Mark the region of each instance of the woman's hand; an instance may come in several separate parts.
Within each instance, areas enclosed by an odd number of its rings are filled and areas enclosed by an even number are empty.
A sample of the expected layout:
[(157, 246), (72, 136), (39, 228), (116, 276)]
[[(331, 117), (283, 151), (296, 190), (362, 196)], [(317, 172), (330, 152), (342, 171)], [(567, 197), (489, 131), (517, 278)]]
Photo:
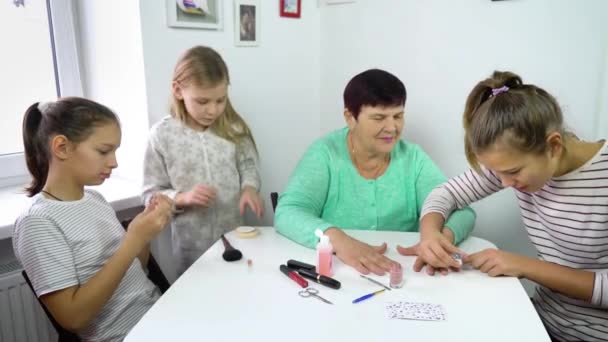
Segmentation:
[(242, 192), (239, 204), (240, 215), (244, 215), (245, 209), (247, 205), (255, 214), (258, 218), (262, 217), (264, 212), (264, 207), (263, 202), (256, 189), (250, 186), (245, 186), (242, 191)]
[(349, 236), (341, 230), (337, 228), (330, 228), (325, 231), (325, 235), (329, 236), (336, 255), (342, 262), (354, 268), (362, 274), (374, 273), (378, 275), (383, 275), (390, 270), (391, 266), (396, 262), (383, 255), (387, 249), (386, 242), (379, 246), (374, 246), (364, 243)]
[(210, 186), (201, 184), (196, 184), (191, 191), (178, 194), (175, 198), (175, 203), (177, 207), (193, 207), (191, 206), (209, 207), (211, 206), (216, 196), (216, 189)]
[(424, 235), (421, 231), (421, 238), (419, 243), (413, 246), (407, 247), (397, 246), (397, 250), (401, 255), (410, 256), (417, 256), (413, 269), (417, 272), (421, 271), (426, 265), (426, 273), (433, 276), (437, 270), (445, 276), (448, 272), (448, 268), (458, 272), (462, 265), (452, 258), (452, 253), (457, 253), (463, 256), (467, 255), (452, 244), (454, 237), (452, 232), (448, 227), (444, 227), (441, 232), (433, 229), (428, 229)]

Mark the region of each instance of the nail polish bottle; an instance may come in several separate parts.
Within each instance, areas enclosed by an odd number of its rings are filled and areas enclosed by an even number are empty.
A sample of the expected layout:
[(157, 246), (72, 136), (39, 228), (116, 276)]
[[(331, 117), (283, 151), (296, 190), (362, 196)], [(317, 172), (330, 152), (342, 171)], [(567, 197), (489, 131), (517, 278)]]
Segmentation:
[(401, 264), (397, 263), (395, 263), (391, 266), (390, 271), (390, 287), (393, 288), (401, 288), (403, 284), (403, 270)]

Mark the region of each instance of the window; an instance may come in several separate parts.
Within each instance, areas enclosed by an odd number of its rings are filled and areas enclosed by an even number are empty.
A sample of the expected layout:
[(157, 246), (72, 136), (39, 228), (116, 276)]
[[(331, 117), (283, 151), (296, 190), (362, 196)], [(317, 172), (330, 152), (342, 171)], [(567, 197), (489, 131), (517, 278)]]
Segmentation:
[(0, 94), (0, 111), (2, 118), (0, 129), (0, 184), (5, 185), (12, 178), (23, 178), (27, 173), (23, 156), (21, 124), (24, 111), (32, 103), (36, 101), (52, 100), (57, 97), (70, 95), (82, 96), (82, 89), (78, 64), (74, 18), (73, 0), (51, 0), (43, 1), (13, 0), (0, 2), (0, 25), (3, 49), (0, 59), (0, 74), (3, 82)]

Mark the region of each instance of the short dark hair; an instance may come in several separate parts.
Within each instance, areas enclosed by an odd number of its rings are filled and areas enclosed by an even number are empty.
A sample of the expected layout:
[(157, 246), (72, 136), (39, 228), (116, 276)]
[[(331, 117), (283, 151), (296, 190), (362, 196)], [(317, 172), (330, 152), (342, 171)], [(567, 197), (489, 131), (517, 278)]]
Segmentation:
[(393, 106), (404, 105), (406, 100), (406, 89), (403, 83), (396, 76), (386, 71), (378, 69), (370, 69), (356, 75), (348, 82), (343, 95), (345, 108), (349, 110), (353, 116), (357, 119), (363, 106)]

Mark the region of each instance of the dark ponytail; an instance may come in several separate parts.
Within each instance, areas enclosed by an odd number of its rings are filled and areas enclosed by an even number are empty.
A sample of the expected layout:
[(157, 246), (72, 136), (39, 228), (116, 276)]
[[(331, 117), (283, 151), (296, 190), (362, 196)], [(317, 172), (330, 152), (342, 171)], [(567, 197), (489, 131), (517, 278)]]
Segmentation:
[(25, 112), (23, 122), (23, 136), (24, 150), (27, 167), (32, 177), (31, 184), (25, 189), (30, 197), (40, 192), (46, 182), (49, 166), (47, 150), (41, 149), (40, 138), (38, 133), (42, 119), (42, 114), (38, 107), (38, 102), (31, 105)]
[(43, 188), (47, 179), (51, 157), (49, 145), (51, 138), (56, 135), (64, 135), (70, 142), (79, 143), (85, 140), (92, 134), (95, 127), (109, 123), (119, 124), (118, 118), (114, 112), (105, 106), (87, 99), (74, 97), (66, 97), (53, 102), (41, 104), (37, 103), (32, 104), (25, 112), (23, 122), (23, 140), (26, 163), (32, 178), (31, 184), (25, 189), (30, 197), (40, 192)]

